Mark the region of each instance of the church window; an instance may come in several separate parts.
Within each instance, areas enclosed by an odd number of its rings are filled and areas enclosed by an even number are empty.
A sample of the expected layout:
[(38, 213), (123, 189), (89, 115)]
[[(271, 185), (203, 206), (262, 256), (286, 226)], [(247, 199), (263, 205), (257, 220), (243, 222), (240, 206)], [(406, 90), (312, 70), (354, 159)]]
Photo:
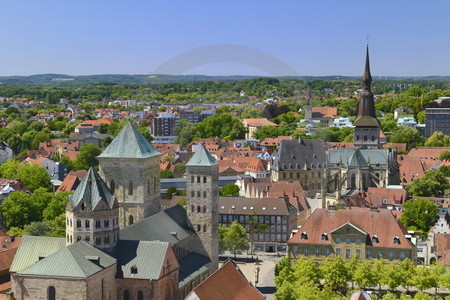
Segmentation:
[(95, 227), (98, 228), (102, 227), (101, 226), (101, 223), (98, 219), (95, 223)]
[(67, 242), (69, 242), (69, 235), (67, 233), (66, 238)]
[(110, 183), (110, 189), (114, 194), (115, 190), (115, 184), (114, 180), (111, 180)]
[(130, 179), (129, 184), (128, 191), (128, 195), (133, 195), (133, 183)]
[(137, 300), (144, 300), (144, 296), (143, 291), (138, 291), (137, 296)]
[(104, 243), (107, 244), (109, 243), (109, 236), (105, 236), (104, 239)]
[(207, 194), (207, 192), (205, 191), (203, 191), (203, 198), (206, 198)]
[(72, 219), (69, 219), (70, 227), (72, 227)]
[(133, 215), (129, 215), (128, 220), (128, 225), (132, 225), (134, 223), (134, 219)]
[(150, 180), (148, 177), (147, 188), (147, 193), (150, 194), (151, 192), (151, 187)]
[(74, 242), (73, 241), (72, 235), (70, 235), (69, 239), (70, 237), (70, 243)]
[(201, 225), (198, 224), (197, 227), (197, 232), (200, 232), (201, 230)]
[(197, 213), (200, 213), (201, 212), (201, 208), (198, 204), (197, 209)]
[(86, 229), (89, 229), (90, 227), (90, 222), (91, 221), (87, 220), (86, 219), (85, 224)]
[(83, 201), (81, 204), (81, 210), (84, 211), (85, 209), (85, 205)]
[(47, 298), (49, 300), (56, 300), (56, 291), (54, 286), (49, 286), (48, 288), (47, 295), (48, 293)]
[(357, 135), (356, 138), (356, 140), (359, 140), (359, 135)]
[(90, 236), (86, 236), (85, 239), (86, 242), (89, 242), (90, 240)]
[(109, 220), (104, 220), (104, 227), (109, 227)]
[(367, 136), (364, 136), (364, 142), (368, 141), (367, 140)]
[(191, 191), (191, 197), (195, 197), (195, 191)]
[(206, 232), (207, 230), (207, 226), (205, 223), (203, 226), (203, 232)]
[(96, 237), (95, 245), (96, 243), (96, 245), (100, 245), (101, 244), (101, 240), (100, 237)]
[(205, 175), (203, 178), (203, 183), (207, 183), (207, 178)]
[(128, 290), (124, 290), (123, 293), (123, 299), (126, 300), (130, 300), (130, 292)]
[(353, 174), (351, 176), (351, 188), (356, 188), (356, 176), (357, 175)]
[(197, 183), (200, 183), (200, 176), (197, 176)]
[(203, 208), (203, 213), (206, 213), (206, 205), (204, 205)]
[(191, 212), (194, 212), (195, 210), (195, 206), (193, 205), (191, 205)]
[(199, 191), (197, 191), (197, 197), (200, 198), (201, 196), (201, 192)]
[(373, 135), (371, 138), (372, 143), (373, 142), (375, 141), (375, 137)]
[(191, 176), (191, 183), (194, 183), (195, 181), (195, 176)]
[(77, 242), (81, 240), (83, 238), (81, 236), (77, 236)]

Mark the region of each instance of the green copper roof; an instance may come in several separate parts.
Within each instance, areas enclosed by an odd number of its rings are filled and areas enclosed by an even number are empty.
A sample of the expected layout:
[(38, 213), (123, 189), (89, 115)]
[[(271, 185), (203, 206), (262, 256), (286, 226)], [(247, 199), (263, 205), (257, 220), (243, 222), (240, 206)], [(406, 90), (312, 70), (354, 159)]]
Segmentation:
[(67, 246), (52, 254), (38, 261), (27, 268), (17, 273), (22, 274), (44, 276), (71, 277), (82, 278), (86, 278), (116, 263), (115, 259), (98, 249), (83, 241), (81, 241), (74, 244)]
[(161, 155), (145, 138), (134, 125), (130, 122), (128, 122), (118, 135), (114, 139), (102, 153), (97, 157), (102, 158), (147, 158), (159, 155)]
[(187, 166), (211, 166), (218, 165), (218, 163), (214, 157), (201, 145), (200, 149), (195, 153), (186, 165)]
[(11, 266), (10, 268), (10, 272), (18, 272), (26, 268), (35, 263), (39, 260), (39, 256), (45, 256), (50, 255), (65, 247), (66, 243), (65, 238), (46, 237), (36, 236), (24, 236), (21, 240), (17, 251)]
[(104, 201), (111, 210), (116, 205), (118, 205), (115, 197), (111, 191), (107, 186), (103, 180), (95, 170), (91, 167), (88, 171), (86, 175), (71, 196), (69, 196), (69, 202), (72, 209), (76, 207), (82, 202), (88, 207), (90, 211), (94, 211), (100, 202), (100, 201)]

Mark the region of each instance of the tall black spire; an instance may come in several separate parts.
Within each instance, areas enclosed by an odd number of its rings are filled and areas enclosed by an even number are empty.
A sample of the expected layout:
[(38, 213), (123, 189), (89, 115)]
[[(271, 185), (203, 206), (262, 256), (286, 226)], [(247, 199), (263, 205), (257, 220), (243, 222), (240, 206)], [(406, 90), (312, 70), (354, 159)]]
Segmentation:
[(368, 44), (367, 46), (366, 53), (366, 57), (365, 68), (362, 80), (364, 84), (364, 90), (361, 98), (358, 105), (358, 114), (354, 126), (374, 127), (378, 127), (379, 123), (376, 116), (375, 110), (374, 97), (371, 91), (371, 85), (372, 79), (370, 71), (369, 53)]

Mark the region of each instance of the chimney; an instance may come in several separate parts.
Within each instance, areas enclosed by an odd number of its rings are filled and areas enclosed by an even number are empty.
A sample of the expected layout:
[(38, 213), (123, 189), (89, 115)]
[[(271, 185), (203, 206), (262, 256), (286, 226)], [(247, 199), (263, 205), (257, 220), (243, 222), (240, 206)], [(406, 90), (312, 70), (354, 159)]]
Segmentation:
[(177, 232), (170, 232), (171, 235), (175, 238), (177, 238)]

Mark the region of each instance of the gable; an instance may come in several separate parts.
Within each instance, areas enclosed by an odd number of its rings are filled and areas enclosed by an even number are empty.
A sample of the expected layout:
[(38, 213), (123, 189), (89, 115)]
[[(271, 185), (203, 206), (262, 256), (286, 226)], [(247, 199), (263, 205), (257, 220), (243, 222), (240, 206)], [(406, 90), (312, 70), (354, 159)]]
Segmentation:
[(368, 233), (365, 232), (361, 229), (350, 223), (347, 223), (343, 225), (330, 232), (331, 235), (353, 235), (364, 236)]

